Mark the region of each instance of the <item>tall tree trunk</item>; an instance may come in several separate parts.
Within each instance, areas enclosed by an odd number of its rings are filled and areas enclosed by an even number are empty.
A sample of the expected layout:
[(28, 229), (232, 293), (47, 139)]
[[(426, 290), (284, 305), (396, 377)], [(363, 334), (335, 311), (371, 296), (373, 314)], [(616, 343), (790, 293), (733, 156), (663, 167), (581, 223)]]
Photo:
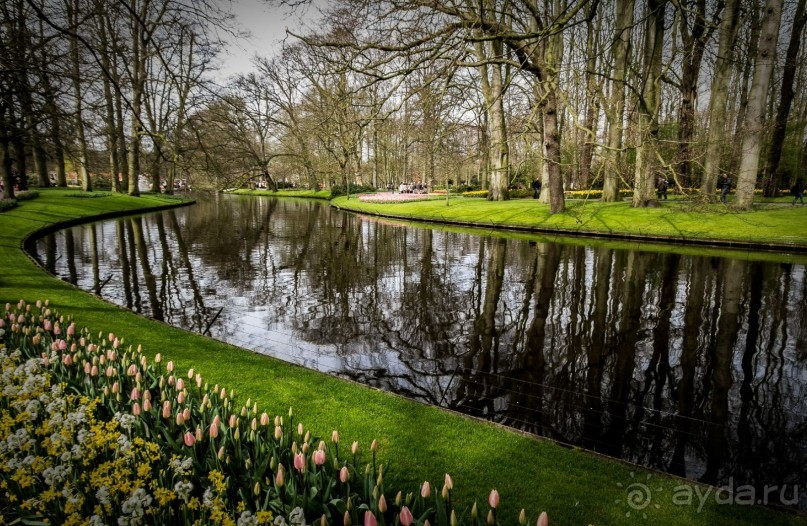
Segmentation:
[(14, 181), (12, 169), (12, 158), (10, 148), (9, 128), (6, 118), (6, 108), (5, 104), (0, 104), (0, 169), (3, 182), (3, 199), (14, 199), (15, 195), (14, 186)]
[[(497, 201), (507, 200), (509, 196), (508, 188), (509, 180), (509, 149), (506, 119), (503, 102), (505, 87), (501, 64), (493, 63), (480, 66), (482, 92), (486, 102), (487, 113), (489, 117), (490, 159), (491, 168), (488, 200)], [(481, 43), (476, 45), (477, 57), (481, 61), (502, 56), (502, 47), (500, 43), (490, 42), (485, 44)]]
[[(116, 132), (115, 109), (112, 83), (108, 75), (103, 75), (102, 79), (105, 109), (106, 113), (104, 117), (105, 129), (109, 159), (109, 166), (112, 183), (112, 192), (122, 192), (119, 176), (121, 170), (119, 161), (118, 136)], [(97, 15), (97, 24), (101, 45), (99, 51), (103, 68), (111, 75), (113, 67), (109, 49), (106, 44), (109, 40), (107, 28), (106, 13), (99, 9)]]
[(614, 64), (611, 99), (611, 111), (609, 118), (607, 165), (604, 176), (602, 200), (606, 202), (613, 202), (621, 200), (619, 189), (619, 170), (623, 139), (623, 126), (625, 99), (625, 79), (630, 55), (631, 33), (634, 23), (634, 6), (635, 0), (616, 0), (616, 24), (614, 40), (612, 48)]
[(776, 49), (784, 0), (767, 0), (760, 31), (760, 40), (749, 97), (748, 107), (744, 126), (745, 132), (741, 148), (742, 154), (738, 176), (735, 207), (744, 210), (751, 209), (759, 166), (761, 146), (765, 122), (765, 105), (775, 63)]
[(758, 52), (760, 28), (761, 28), (760, 0), (751, 0), (751, 6), (742, 9), (750, 23), (750, 35), (742, 71), (742, 76), (739, 87), (739, 94), (740, 100), (736, 118), (731, 160), (730, 172), (737, 173), (742, 153), (738, 141), (741, 141), (745, 133), (744, 128), (750, 92), (750, 83), (754, 67), (754, 62)]
[(718, 49), (711, 87), (711, 94), (709, 108), (709, 124), (706, 149), (704, 171), (701, 187), (701, 197), (709, 202), (716, 202), (716, 189), (726, 132), (728, 91), (732, 75), (735, 38), (737, 33), (740, 15), (739, 0), (726, 0), (722, 18), (719, 28), (719, 38)]
[(597, 35), (602, 27), (600, 23), (595, 27), (590, 21), (588, 25), (587, 50), (588, 60), (586, 75), (587, 84), (586, 89), (586, 113), (582, 137), (583, 141), (580, 162), (579, 184), (582, 190), (588, 188), (591, 172), (596, 137), (597, 119), (600, 113), (600, 99), (597, 93), (598, 89), (598, 78), (596, 70), (599, 50)]
[(774, 130), (768, 155), (764, 178), (764, 195), (769, 198), (778, 195), (779, 185), (781, 181), (777, 173), (781, 157), (783, 145), (785, 138), (787, 124), (794, 96), (793, 86), (798, 65), (798, 57), (804, 28), (807, 21), (807, 0), (799, 0), (796, 11), (791, 32), (789, 45), (787, 50), (781, 86), (779, 107), (777, 111)]
[(706, 43), (712, 31), (707, 31), (706, 18), (706, 0), (696, 0), (693, 7), (689, 2), (683, 5), (686, 10), (694, 10), (691, 31), (688, 26), (689, 15), (685, 12), (680, 13), (684, 55), (681, 82), (681, 93), (682, 97), (679, 112), (678, 145), (678, 175), (680, 184), (686, 187), (692, 187), (694, 183), (692, 172), (691, 145), (694, 137), (695, 125), (695, 115), (699, 82), (699, 76)]
[(661, 80), (662, 62), (662, 50), (664, 38), (664, 16), (667, 0), (649, 0), (647, 8), (646, 31), (643, 71), (641, 79), (642, 87), (638, 108), (638, 128), (639, 142), (636, 149), (635, 178), (633, 200), (633, 207), (650, 207), (658, 205), (655, 188), (655, 173), (658, 136), (659, 84)]
[[(81, 70), (79, 56), (79, 45), (77, 37), (70, 36), (70, 52), (72, 71), (72, 83), (75, 107), (74, 125), (78, 150), (75, 160), (81, 186), (84, 191), (92, 191), (92, 184), (87, 166), (87, 144), (84, 127), (83, 116), (83, 95), (81, 83)], [(79, 31), (78, 22), (79, 17), (78, 8), (78, 3), (70, 0), (66, 2), (70, 26), (75, 31)]]

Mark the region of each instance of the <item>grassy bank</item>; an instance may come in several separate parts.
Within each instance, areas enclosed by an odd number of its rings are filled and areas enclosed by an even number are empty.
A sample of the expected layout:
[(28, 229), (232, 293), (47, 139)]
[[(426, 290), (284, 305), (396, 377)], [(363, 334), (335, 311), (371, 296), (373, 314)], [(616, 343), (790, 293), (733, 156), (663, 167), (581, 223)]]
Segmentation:
[[(756, 506), (718, 504), (712, 491), (702, 504), (695, 495), (705, 495), (708, 489), (686, 485), (682, 481), (541, 440), (430, 407), (262, 356), (149, 320), (112, 305), (44, 273), (19, 249), (23, 239), (34, 231), (77, 218), (163, 206), (177, 202), (164, 196), (131, 197), (111, 195), (95, 198), (76, 198), (73, 191), (43, 190), (39, 198), (23, 202), (0, 216), (0, 303), (48, 298), (60, 311), (73, 314), (79, 323), (97, 331), (113, 331), (128, 343), (141, 344), (148, 354), (162, 353), (166, 360), (174, 360), (182, 372), (192, 366), (208, 380), (235, 389), (238, 399), (250, 397), (272, 414), (282, 414), (294, 406), (295, 418), (327, 437), (336, 428), (347, 442), (358, 439), (365, 448), (376, 437), (382, 462), (391, 464), (387, 477), (389, 487), (404, 486), (415, 492), (422, 480), (442, 481), (444, 472), (452, 473), (458, 498), (469, 503), (476, 497), (482, 507), (490, 488), (497, 488), (502, 497), (502, 524), (517, 524), (517, 511), (525, 506), (533, 520), (541, 510), (547, 510), (554, 524), (807, 524), (807, 518)], [(630, 508), (626, 489), (638, 482), (652, 488), (652, 503), (641, 511)], [(680, 504), (687, 493), (693, 497), (689, 504)]]
[(492, 202), (483, 199), (453, 198), (447, 207), (445, 201), (427, 201), (408, 203), (378, 204), (340, 197), (332, 201), (333, 205), (346, 210), (415, 220), (442, 221), (482, 227), (511, 227), (542, 232), (552, 232), (617, 236), (635, 236), (650, 239), (734, 244), (747, 247), (807, 249), (807, 207), (774, 204), (757, 206), (750, 212), (735, 212), (723, 205), (694, 206), (691, 202), (676, 201), (666, 202), (660, 208), (633, 209), (629, 202), (613, 203), (602, 203), (598, 201), (567, 201), (564, 214), (549, 214), (549, 206), (530, 199)]

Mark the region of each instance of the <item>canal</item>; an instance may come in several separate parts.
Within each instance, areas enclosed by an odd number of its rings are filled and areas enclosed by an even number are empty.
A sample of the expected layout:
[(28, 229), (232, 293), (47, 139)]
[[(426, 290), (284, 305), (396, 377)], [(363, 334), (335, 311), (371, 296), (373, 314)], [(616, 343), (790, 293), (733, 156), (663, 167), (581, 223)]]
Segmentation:
[(136, 312), (270, 356), (579, 447), (714, 485), (807, 488), (807, 284), (804, 259), (758, 254), (701, 251), (693, 254), (673, 247), (629, 245), (466, 230), (406, 225), (340, 212), (320, 202), (219, 195), (186, 208), (83, 225), (56, 232), (37, 241), (33, 254), (49, 272)]

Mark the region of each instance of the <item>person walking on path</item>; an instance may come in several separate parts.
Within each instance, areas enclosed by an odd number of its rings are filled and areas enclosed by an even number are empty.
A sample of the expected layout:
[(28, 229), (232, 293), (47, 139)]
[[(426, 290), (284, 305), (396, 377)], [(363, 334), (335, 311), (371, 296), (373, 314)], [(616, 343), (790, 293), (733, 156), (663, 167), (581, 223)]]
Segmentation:
[(668, 180), (663, 176), (661, 176), (658, 181), (657, 186), (657, 199), (661, 200), (662, 198), (667, 201)]
[(803, 198), (804, 192), (804, 181), (802, 177), (799, 177), (793, 187), (791, 188), (791, 192), (794, 196), (791, 206), (795, 206), (797, 200), (800, 201), (801, 205), (804, 206), (804, 202)]
[(542, 184), (539, 178), (536, 177), (532, 183), (531, 186), (533, 190), (533, 198), (535, 199), (539, 198), (541, 190)]
[(719, 183), (719, 188), (721, 188), (721, 192), (720, 201), (727, 205), (727, 197), (729, 192), (731, 188), (731, 179), (728, 175), (724, 173)]

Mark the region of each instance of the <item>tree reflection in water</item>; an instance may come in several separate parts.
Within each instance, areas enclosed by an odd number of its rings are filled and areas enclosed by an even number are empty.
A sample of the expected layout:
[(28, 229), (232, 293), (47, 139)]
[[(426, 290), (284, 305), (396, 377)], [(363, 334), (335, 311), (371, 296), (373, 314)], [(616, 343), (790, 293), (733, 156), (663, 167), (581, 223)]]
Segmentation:
[(319, 203), (219, 196), (190, 208), (69, 229), (41, 239), (36, 249), (44, 266), (55, 274), (133, 310), (193, 331), (205, 332), (237, 345), (523, 430), (713, 484), (804, 485), (807, 448), (805, 388), (807, 384), (806, 288), (805, 265), (579, 246), (455, 233), (439, 229), (407, 227), (336, 212)]

